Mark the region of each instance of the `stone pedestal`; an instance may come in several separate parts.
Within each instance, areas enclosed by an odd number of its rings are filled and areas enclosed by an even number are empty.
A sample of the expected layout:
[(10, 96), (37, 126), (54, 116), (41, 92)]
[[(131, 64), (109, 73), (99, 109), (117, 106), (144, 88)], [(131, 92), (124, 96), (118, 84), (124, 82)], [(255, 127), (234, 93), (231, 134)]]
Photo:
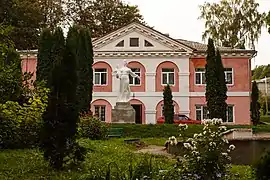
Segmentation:
[(116, 105), (112, 111), (112, 123), (135, 123), (135, 111), (134, 109), (129, 102), (117, 102)]

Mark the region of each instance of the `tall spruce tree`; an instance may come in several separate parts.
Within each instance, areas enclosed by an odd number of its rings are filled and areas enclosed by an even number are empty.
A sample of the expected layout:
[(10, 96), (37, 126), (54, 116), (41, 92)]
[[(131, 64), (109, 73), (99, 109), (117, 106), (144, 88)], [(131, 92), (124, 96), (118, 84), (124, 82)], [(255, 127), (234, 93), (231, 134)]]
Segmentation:
[(205, 75), (206, 79), (206, 93), (205, 93), (207, 104), (207, 108), (209, 112), (209, 118), (217, 118), (219, 115), (219, 109), (217, 105), (218, 99), (218, 81), (216, 63), (216, 54), (214, 44), (212, 39), (210, 38), (209, 37), (208, 44), (207, 53), (205, 69), (206, 69)]
[[(74, 27), (71, 27), (68, 33), (66, 45), (62, 30), (63, 29), (57, 28), (52, 35), (52, 39), (50, 51), (51, 52), (49, 56), (51, 60), (51, 65), (52, 69), (47, 73), (48, 85), (51, 89), (47, 110), (44, 114), (43, 121), (44, 121), (43, 130), (42, 146), (44, 151), (44, 156), (49, 162), (52, 167), (56, 169), (61, 169), (66, 161), (72, 160), (79, 161), (83, 160), (85, 149), (79, 146), (76, 141), (77, 125), (79, 114), (79, 109), (77, 103), (77, 85), (78, 81), (77, 72), (77, 61), (76, 57), (78, 56), (77, 47), (79, 39), (78, 33), (78, 29)], [(45, 38), (44, 41), (49, 40)]]
[[(60, 90), (62, 81), (65, 78), (62, 73), (62, 67), (61, 67), (63, 59), (65, 47), (65, 41), (62, 30), (59, 28), (53, 33), (49, 32), (51, 31), (45, 30), (47, 35), (40, 40), (40, 44), (51, 44), (51, 46), (46, 46), (46, 51), (40, 47), (41, 51), (39, 51), (39, 57), (43, 57), (39, 61), (46, 60), (44, 64), (42, 64), (43, 62), (39, 64), (45, 65), (40, 67), (40, 71), (37, 72), (37, 76), (39, 76), (41, 80), (45, 80), (48, 82), (47, 85), (50, 89), (50, 93), (49, 98), (47, 109), (43, 116), (43, 126), (42, 147), (44, 151), (44, 155), (45, 159), (49, 161), (50, 165), (54, 168), (58, 169), (62, 167), (63, 161), (65, 154), (65, 149), (66, 143), (64, 137), (63, 130), (65, 127), (63, 120), (64, 119), (61, 115), (63, 114), (63, 110), (66, 99), (62, 94)], [(47, 68), (52, 66), (52, 69)], [(43, 74), (43, 77), (40, 75)], [(51, 33), (51, 35), (48, 34)]]
[(251, 111), (251, 119), (254, 125), (258, 125), (260, 120), (260, 110), (261, 106), (260, 108), (259, 97), (259, 92), (256, 81), (253, 81), (252, 86), (251, 103), (250, 109)]
[(164, 88), (163, 93), (163, 103), (164, 101), (163, 108), (163, 114), (165, 118), (165, 123), (169, 124), (173, 124), (174, 116), (174, 107), (172, 97), (173, 99), (172, 92), (170, 86), (171, 85), (168, 85)]
[(219, 50), (217, 50), (216, 53), (216, 68), (218, 84), (217, 95), (218, 102), (217, 100), (216, 104), (217, 102), (217, 107), (215, 107), (219, 109), (217, 112), (220, 114), (217, 114), (217, 118), (221, 118), (224, 121), (226, 121), (227, 117), (227, 102), (226, 104), (227, 96), (227, 87), (225, 77), (224, 69), (221, 56)]
[(91, 110), (90, 109), (90, 104), (92, 100), (93, 79), (93, 72), (92, 68), (93, 62), (93, 52), (91, 38), (91, 34), (89, 29), (81, 27), (78, 27), (79, 31), (79, 39), (77, 49), (77, 57), (78, 68), (77, 66), (78, 72), (78, 86), (77, 90), (78, 98), (78, 104), (80, 113), (86, 113)]
[(39, 41), (38, 54), (37, 59), (38, 57), (37, 66), (36, 79), (37, 81), (41, 81), (43, 80), (48, 81), (49, 79), (49, 75), (51, 72), (53, 63), (52, 61), (53, 59), (51, 58), (52, 52), (51, 52), (53, 44), (53, 37), (52, 32), (48, 29), (44, 29), (41, 34), (40, 40)]

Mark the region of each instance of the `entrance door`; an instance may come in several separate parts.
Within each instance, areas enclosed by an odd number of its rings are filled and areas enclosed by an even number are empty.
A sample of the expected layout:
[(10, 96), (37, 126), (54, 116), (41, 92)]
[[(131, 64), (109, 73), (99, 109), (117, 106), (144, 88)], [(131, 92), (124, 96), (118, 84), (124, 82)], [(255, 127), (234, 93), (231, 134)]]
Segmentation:
[(138, 104), (133, 104), (132, 107), (134, 108), (135, 112), (135, 120), (136, 124), (142, 124), (142, 105)]

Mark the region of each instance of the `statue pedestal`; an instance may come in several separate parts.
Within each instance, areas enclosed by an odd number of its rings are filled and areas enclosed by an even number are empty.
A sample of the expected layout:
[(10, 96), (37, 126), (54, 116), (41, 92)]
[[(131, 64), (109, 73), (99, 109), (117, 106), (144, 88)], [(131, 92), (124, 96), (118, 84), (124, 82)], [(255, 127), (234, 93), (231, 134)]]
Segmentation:
[(127, 123), (131, 124), (134, 123), (135, 125), (135, 111), (134, 109), (129, 102), (116, 102), (116, 106), (112, 110), (112, 119), (111, 123)]

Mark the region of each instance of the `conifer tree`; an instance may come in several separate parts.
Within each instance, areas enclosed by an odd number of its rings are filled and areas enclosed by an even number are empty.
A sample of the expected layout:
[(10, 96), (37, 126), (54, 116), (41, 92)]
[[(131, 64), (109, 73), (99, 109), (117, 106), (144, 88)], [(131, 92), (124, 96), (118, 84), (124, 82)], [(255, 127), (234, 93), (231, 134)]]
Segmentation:
[(48, 83), (47, 81), (49, 80), (49, 74), (51, 73), (52, 67), (53, 62), (52, 61), (53, 59), (51, 58), (52, 52), (51, 52), (53, 44), (53, 37), (52, 32), (48, 29), (44, 29), (42, 33), (39, 41), (38, 54), (37, 59), (38, 57), (37, 65), (36, 80), (40, 82), (40, 81), (44, 80)]
[(250, 106), (251, 114), (251, 119), (254, 125), (258, 125), (260, 120), (260, 110), (261, 106), (260, 108), (259, 97), (259, 92), (256, 81), (253, 81), (252, 86), (251, 103), (251, 108)]
[(227, 96), (227, 87), (225, 77), (224, 69), (221, 56), (219, 50), (217, 50), (216, 53), (216, 68), (218, 84), (217, 95), (217, 99), (218, 99), (216, 103), (218, 104), (216, 108), (220, 109), (216, 112), (220, 113), (217, 116), (217, 118), (221, 118), (224, 122), (227, 118), (227, 102), (226, 104)]
[[(41, 54), (45, 51), (39, 51), (39, 57), (45, 57), (44, 60), (50, 60), (49, 62), (43, 63), (52, 67), (52, 69), (44, 68), (40, 68), (39, 75), (40, 79), (46, 80), (48, 82), (47, 84), (50, 89), (50, 93), (49, 98), (47, 109), (43, 116), (43, 122), (42, 147), (44, 151), (44, 155), (45, 159), (49, 161), (50, 165), (54, 168), (59, 169), (63, 166), (63, 159), (65, 156), (65, 147), (66, 145), (65, 138), (63, 133), (63, 129), (65, 129), (65, 125), (62, 120), (64, 119), (61, 115), (63, 114), (64, 104), (66, 100), (61, 91), (61, 84), (64, 79), (62, 72), (62, 67), (61, 67), (63, 59), (65, 47), (65, 41), (62, 30), (57, 27), (56, 31), (49, 36), (49, 35), (40, 40), (42, 45), (44, 43), (41, 41), (49, 42), (47, 43), (52, 45), (46, 49), (46, 56)], [(40, 75), (43, 74), (43, 77)], [(42, 62), (39, 63), (42, 64)]]
[(163, 103), (164, 101), (163, 110), (163, 114), (165, 119), (165, 123), (169, 124), (173, 124), (174, 116), (174, 109), (173, 102), (172, 97), (173, 99), (172, 92), (170, 86), (171, 85), (168, 85), (164, 88), (163, 93)]
[(216, 63), (216, 56), (214, 44), (212, 39), (210, 38), (209, 37), (208, 44), (207, 53), (205, 69), (206, 69), (205, 75), (206, 79), (206, 93), (205, 93), (207, 104), (207, 108), (209, 112), (209, 118), (217, 118), (219, 114), (219, 108), (217, 108), (218, 96), (218, 81)]
[(92, 68), (93, 62), (93, 52), (91, 38), (90, 30), (87, 29), (82, 27), (77, 27), (80, 29), (79, 32), (79, 39), (77, 49), (78, 54), (77, 58), (78, 68), (78, 89), (77, 87), (78, 101), (79, 109), (80, 113), (86, 113), (91, 110), (90, 109), (90, 104), (92, 100), (93, 79), (93, 72)]

